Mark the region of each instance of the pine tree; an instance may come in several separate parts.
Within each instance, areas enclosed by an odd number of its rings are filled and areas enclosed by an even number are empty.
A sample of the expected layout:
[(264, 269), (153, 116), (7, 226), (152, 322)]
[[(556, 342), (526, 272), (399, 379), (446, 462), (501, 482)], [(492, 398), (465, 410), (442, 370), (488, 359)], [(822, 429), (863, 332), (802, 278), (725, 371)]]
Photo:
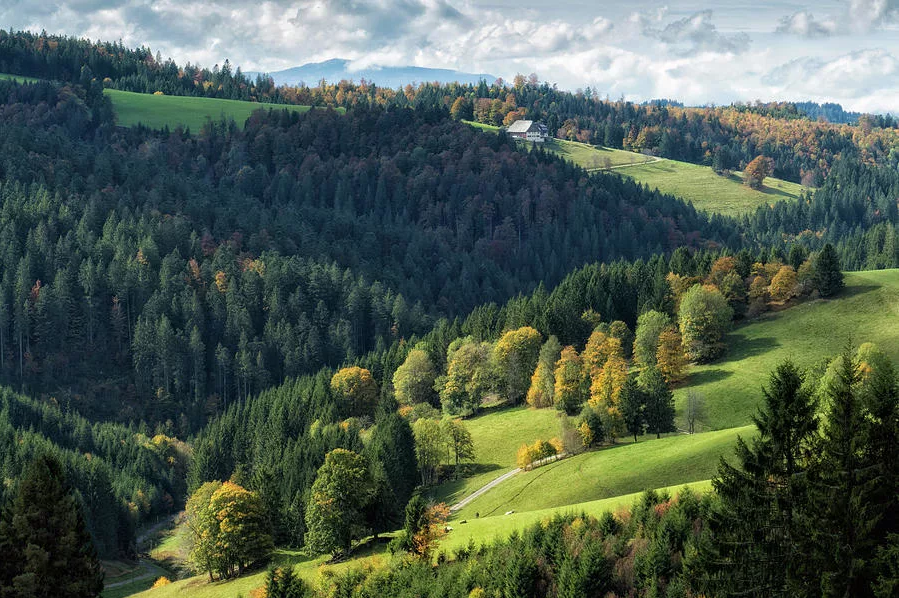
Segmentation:
[(60, 462), (54, 456), (44, 455), (36, 458), (29, 464), (14, 495), (8, 519), (0, 525), (6, 532), (0, 531), (0, 547), (5, 543), (10, 550), (3, 555), (5, 573), (0, 578), (2, 582), (10, 581), (11, 587), (0, 589), (12, 597), (49, 598), (91, 598), (99, 595), (103, 588), (103, 573), (77, 500)]

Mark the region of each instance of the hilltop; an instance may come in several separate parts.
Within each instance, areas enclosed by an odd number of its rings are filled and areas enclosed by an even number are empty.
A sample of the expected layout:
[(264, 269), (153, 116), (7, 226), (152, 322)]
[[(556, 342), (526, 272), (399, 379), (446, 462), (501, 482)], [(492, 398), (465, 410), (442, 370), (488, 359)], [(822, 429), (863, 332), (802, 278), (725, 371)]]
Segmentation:
[(490, 85), (496, 80), (495, 76), (484, 73), (469, 73), (450, 69), (432, 68), (413, 66), (386, 66), (372, 65), (361, 68), (354, 68), (353, 61), (337, 58), (321, 62), (309, 63), (287, 69), (265, 73), (247, 72), (247, 76), (267, 75), (278, 85), (296, 86), (301, 84), (314, 85), (323, 80), (333, 84), (344, 80), (357, 82), (366, 81), (382, 87), (399, 88), (410, 84), (415, 85), (428, 82), (451, 83), (460, 83), (476, 85), (483, 81)]

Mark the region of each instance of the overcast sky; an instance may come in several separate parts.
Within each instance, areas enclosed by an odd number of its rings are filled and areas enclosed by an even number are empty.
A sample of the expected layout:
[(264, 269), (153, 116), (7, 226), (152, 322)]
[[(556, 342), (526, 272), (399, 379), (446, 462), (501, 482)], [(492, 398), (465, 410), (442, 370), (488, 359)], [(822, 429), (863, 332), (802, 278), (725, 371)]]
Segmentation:
[(638, 100), (666, 97), (697, 104), (776, 99), (834, 101), (854, 110), (899, 112), (899, 0), (822, 0), (814, 3), (767, 0), (672, 1), (666, 5), (644, 0), (609, 2), (598, 0), (265, 0), (250, 2), (231, 0), (1, 0), (0, 26), (124, 41), (129, 46), (146, 45), (168, 57), (210, 66), (227, 59), (247, 70), (271, 71), (330, 58), (350, 58), (358, 68), (374, 65), (412, 65), (486, 72), (509, 79), (517, 73), (532, 73), (568, 89), (595, 87), (604, 95)]

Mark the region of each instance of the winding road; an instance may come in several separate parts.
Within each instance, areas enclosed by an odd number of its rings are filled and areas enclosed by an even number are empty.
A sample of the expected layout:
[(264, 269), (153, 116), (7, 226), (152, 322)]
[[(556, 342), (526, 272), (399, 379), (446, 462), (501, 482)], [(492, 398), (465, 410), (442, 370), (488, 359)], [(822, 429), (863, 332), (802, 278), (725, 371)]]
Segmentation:
[[(480, 488), (462, 500), (450, 507), (450, 512), (455, 512), (460, 510), (493, 488), (523, 471), (521, 468), (516, 468), (496, 478)], [(559, 460), (569, 456), (568, 452), (550, 456), (536, 461), (531, 465), (531, 469)]]

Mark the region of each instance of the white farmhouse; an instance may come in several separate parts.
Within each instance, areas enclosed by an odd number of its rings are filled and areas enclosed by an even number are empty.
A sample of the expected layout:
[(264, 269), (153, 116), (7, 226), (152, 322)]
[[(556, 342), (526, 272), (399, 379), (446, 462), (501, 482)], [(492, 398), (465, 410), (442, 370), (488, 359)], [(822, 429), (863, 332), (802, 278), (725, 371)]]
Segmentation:
[(545, 142), (549, 137), (549, 133), (547, 127), (541, 123), (529, 120), (517, 120), (507, 128), (507, 133), (511, 136), (520, 139), (537, 143)]

